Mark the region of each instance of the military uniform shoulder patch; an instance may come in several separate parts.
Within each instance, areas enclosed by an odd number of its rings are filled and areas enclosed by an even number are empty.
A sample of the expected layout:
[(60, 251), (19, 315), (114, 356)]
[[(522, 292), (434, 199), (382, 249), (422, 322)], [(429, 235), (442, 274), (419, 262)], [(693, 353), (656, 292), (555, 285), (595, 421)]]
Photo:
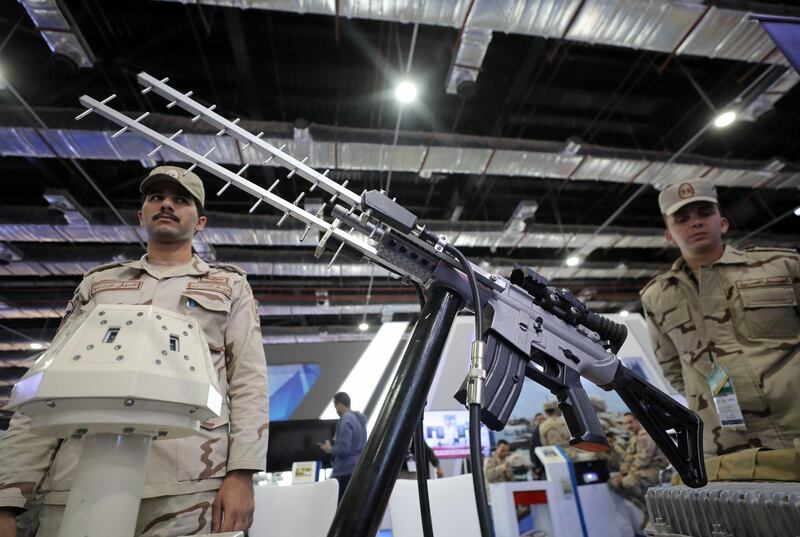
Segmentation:
[(214, 263), (208, 265), (212, 268), (222, 270), (239, 274), (242, 276), (246, 276), (247, 274), (243, 269), (233, 264), (223, 263)]
[(83, 274), (84, 278), (92, 274), (105, 270), (121, 266), (129, 261), (122, 261), (120, 262), (115, 262), (103, 264), (93, 268)]

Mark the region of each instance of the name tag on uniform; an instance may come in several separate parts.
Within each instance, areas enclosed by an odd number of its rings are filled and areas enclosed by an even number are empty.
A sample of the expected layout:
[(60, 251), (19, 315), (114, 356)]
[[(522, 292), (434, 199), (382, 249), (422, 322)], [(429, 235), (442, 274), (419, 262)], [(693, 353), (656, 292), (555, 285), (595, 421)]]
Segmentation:
[(223, 294), (230, 299), (232, 295), (232, 287), (219, 281), (200, 280), (200, 281), (189, 282), (186, 287), (187, 290), (211, 291)]
[(96, 294), (104, 291), (119, 290), (139, 290), (142, 285), (142, 280), (124, 280), (120, 281), (116, 280), (102, 280), (93, 284), (90, 291), (90, 296), (94, 296)]

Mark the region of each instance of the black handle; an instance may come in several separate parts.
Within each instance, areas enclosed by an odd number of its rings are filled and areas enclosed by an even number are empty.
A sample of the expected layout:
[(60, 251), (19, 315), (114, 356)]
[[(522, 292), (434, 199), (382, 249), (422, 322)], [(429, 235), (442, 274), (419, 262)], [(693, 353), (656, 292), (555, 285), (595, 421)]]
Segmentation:
[(572, 436), (570, 444), (582, 450), (594, 452), (607, 451), (609, 447), (606, 435), (590, 401), (580, 381), (580, 374), (565, 366), (562, 381), (563, 387), (554, 392), (559, 402), (559, 406)]
[[(703, 423), (695, 413), (684, 407), (637, 375), (620, 364), (611, 386), (626, 404), (673, 466), (680, 475), (684, 483), (690, 487), (697, 488), (706, 485), (707, 480), (702, 449)], [(677, 445), (670, 437), (667, 432), (673, 428), (677, 435)]]

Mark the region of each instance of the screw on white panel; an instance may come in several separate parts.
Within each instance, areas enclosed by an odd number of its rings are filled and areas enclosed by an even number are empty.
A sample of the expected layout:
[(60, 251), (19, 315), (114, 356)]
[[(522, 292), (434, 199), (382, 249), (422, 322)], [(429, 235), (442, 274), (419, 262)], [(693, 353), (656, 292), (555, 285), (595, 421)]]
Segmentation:
[(309, 232), (311, 231), (312, 227), (310, 224), (308, 224), (305, 229), (300, 238), (300, 241), (298, 242), (303, 242), (306, 238), (307, 237)]
[(317, 210), (316, 215), (316, 216), (321, 217), (327, 205), (327, 203), (323, 203), (323, 205)]
[[(148, 86), (141, 90), (141, 94), (143, 95), (149, 93), (153, 88), (152, 86)], [(166, 77), (162, 79), (161, 78), (160, 82), (165, 84), (170, 80), (168, 79), (170, 78)]]
[(163, 145), (161, 144), (159, 144), (151, 151), (147, 154), (147, 157), (151, 157), (152, 156), (161, 149), (162, 149)]
[(240, 169), (236, 173), (236, 175), (242, 176), (240, 175), (249, 168), (250, 164), (248, 164), (250, 163), (246, 164)]
[[(252, 142), (247, 142), (241, 149), (242, 151), (246, 150), (251, 144), (252, 146)], [(256, 137), (258, 139), (262, 138), (264, 134), (263, 130), (262, 132), (261, 130)]]
[[(297, 168), (294, 168), (287, 176), (287, 178), (290, 178), (294, 176), (297, 171)], [(308, 159), (308, 157), (307, 156), (302, 159), (301, 164), (304, 164)]]
[(280, 180), (281, 179), (278, 179), (269, 187), (268, 192), (270, 192), (279, 184)]
[(179, 136), (183, 133), (183, 129), (180, 129), (177, 131), (169, 137), (170, 142), (171, 141), (175, 139), (175, 138)]
[[(82, 119), (94, 111), (94, 108), (90, 108), (75, 117), (75, 120), (80, 120)], [(113, 94), (101, 101), (101, 104), (105, 104), (107, 103), (116, 97), (116, 94)]]
[(258, 199), (254, 205), (249, 209), (249, 213), (253, 213), (257, 207), (261, 204), (262, 200), (263, 199)]

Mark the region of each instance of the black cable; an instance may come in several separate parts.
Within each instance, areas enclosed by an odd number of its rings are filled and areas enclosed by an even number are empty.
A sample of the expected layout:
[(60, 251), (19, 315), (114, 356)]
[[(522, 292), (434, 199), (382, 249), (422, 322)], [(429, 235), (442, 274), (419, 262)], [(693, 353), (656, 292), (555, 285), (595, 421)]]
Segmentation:
[(480, 410), (480, 404), (470, 404), (469, 413), (470, 458), (472, 468), (473, 484), (480, 527), (482, 537), (493, 537), (492, 527), (491, 529), (489, 510), (483, 471), (483, 460), (481, 448)]
[(472, 295), (472, 304), (475, 320), (475, 338), (478, 342), (483, 339), (483, 322), (480, 303), (480, 296), (474, 272), (471, 264), (464, 255), (459, 250), (448, 243), (444, 248), (445, 252), (457, 259), (462, 266), (467, 275)]
[(414, 445), (417, 480), (422, 527), (423, 527), (423, 537), (433, 537), (433, 531), (427, 482), (428, 478), (428, 462), (425, 450), (423, 431), (423, 419), (421, 415), (417, 425), (414, 436)]
[[(481, 403), (472, 403), (469, 409), (470, 459), (472, 468), (473, 484), (476, 500), (476, 505), (482, 537), (493, 537), (491, 525), (483, 471), (483, 463), (480, 428), (481, 424), (480, 417)], [(446, 244), (444, 248), (445, 252), (457, 259), (466, 273), (470, 284), (475, 322), (475, 341), (483, 341), (483, 323), (478, 286), (472, 266), (463, 253), (450, 244)]]
[[(431, 515), (427, 480), (428, 478), (428, 463), (424, 447), (423, 420), (423, 416), (420, 415), (414, 434), (413, 440), (415, 459), (415, 463), (417, 467), (417, 480), (421, 518), (424, 537), (433, 537), (432, 519)], [(423, 289), (417, 282), (412, 282), (416, 292), (420, 305), (421, 312), (424, 308), (426, 301)]]

